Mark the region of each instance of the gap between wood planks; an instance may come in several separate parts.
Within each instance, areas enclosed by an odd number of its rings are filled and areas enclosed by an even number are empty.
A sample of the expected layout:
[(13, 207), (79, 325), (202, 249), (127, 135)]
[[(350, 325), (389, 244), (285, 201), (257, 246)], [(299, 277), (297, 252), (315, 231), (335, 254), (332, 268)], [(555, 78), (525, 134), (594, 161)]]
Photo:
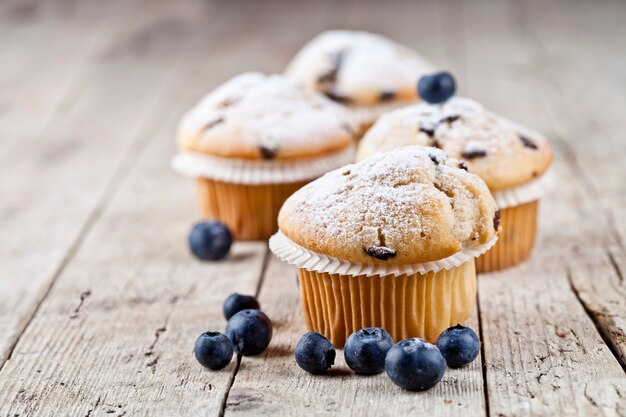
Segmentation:
[[(225, 394), (220, 405), (220, 409), (218, 415), (219, 417), (223, 417), (225, 413), (230, 392), (234, 384), (237, 375), (239, 371), (242, 359), (241, 355), (237, 354), (236, 361), (236, 365), (231, 377), (228, 382), (226, 389)], [(255, 299), (259, 297), (262, 286), (265, 280), (265, 275), (268, 267), (270, 256), (274, 256), (269, 249), (270, 248), (266, 248), (265, 251), (263, 263), (255, 292)]]
[[(623, 369), (626, 374), (626, 363), (623, 359), (623, 356), (619, 353), (615, 344), (617, 342), (610, 337), (609, 330), (603, 326), (598, 317), (598, 312), (591, 309), (584, 301), (581, 297), (580, 292), (576, 287), (573, 279), (572, 272), (570, 267), (566, 267), (566, 272), (570, 287), (587, 315), (594, 324), (595, 327), (602, 339)], [(621, 279), (622, 274), (618, 266), (615, 262), (611, 253), (607, 250), (606, 252), (616, 273)], [(617, 335), (613, 335), (614, 337), (618, 337)]]
[[(609, 228), (609, 234), (615, 242), (620, 250), (625, 250), (624, 237), (620, 234), (614, 211), (607, 206), (602, 194), (595, 185), (585, 168), (580, 162), (575, 146), (564, 139), (565, 133), (562, 126), (557, 123), (551, 124), (557, 133), (552, 137), (558, 144), (567, 163), (587, 194), (600, 205), (600, 210)], [(570, 287), (576, 298), (591, 321), (594, 325), (596, 330), (622, 368), (626, 373), (626, 361), (623, 354), (618, 351), (616, 339), (625, 335), (611, 334), (606, 324), (600, 321), (598, 311), (594, 311), (581, 295), (581, 290), (574, 281), (571, 267), (566, 264), (566, 272)], [(546, 41), (528, 25), (527, 19), (522, 19), (521, 24), (526, 30), (528, 38), (534, 47), (533, 49), (540, 52), (539, 60), (550, 60), (550, 53)], [(559, 102), (564, 103), (568, 102), (564, 96), (562, 82), (549, 71), (544, 71), (536, 75), (544, 80), (544, 85), (550, 88), (555, 93), (549, 96), (560, 98)], [(612, 253), (605, 244), (603, 250), (610, 262), (615, 273), (623, 280), (622, 272), (616, 262)]]
[(485, 348), (484, 340), (485, 340), (483, 329), (483, 319), (481, 313), (481, 308), (480, 297), (477, 292), (477, 305), (476, 303), (478, 322), (478, 334), (480, 341), (480, 348), (481, 364), (483, 384), (483, 388), (485, 403), (485, 413), (487, 417), (491, 416), (490, 415), (489, 399), (487, 363), (486, 361)]
[[(105, 185), (102, 194), (98, 197), (95, 205), (80, 228), (78, 233), (49, 280), (41, 290), (41, 294), (38, 298), (32, 311), (28, 312), (28, 316), (23, 325), (17, 330), (18, 334), (10, 345), (5, 359), (0, 362), (0, 372), (12, 356), (14, 351), (22, 336), (38, 312), (45, 299), (47, 298), (58, 279), (69, 265), (81, 246), (85, 238), (101, 216), (108, 204), (114, 197), (149, 143), (157, 131), (162, 128), (165, 121), (158, 117), (161, 109), (155, 104), (151, 110), (138, 134), (132, 139), (119, 163), (113, 170), (113, 174)], [(77, 96), (76, 92), (72, 87), (86, 62), (91, 56), (97, 52), (97, 47), (104, 41), (99, 37), (86, 56), (65, 92), (51, 113), (49, 122), (53, 119), (53, 115), (57, 114), (60, 108)], [(197, 34), (187, 39), (177, 62), (173, 68), (180, 68), (186, 60), (188, 60), (195, 44), (205, 39)], [(173, 70), (158, 97), (165, 97), (175, 79), (174, 75), (177, 71)], [(109, 27), (108, 23), (118, 17), (120, 7), (115, 7), (115, 12), (103, 23), (102, 27)], [(214, 49), (218, 48), (220, 39), (226, 36), (227, 32), (222, 28), (216, 41), (210, 46)], [(45, 126), (41, 130), (42, 135), (45, 131)], [(157, 98), (156, 103), (161, 100)]]

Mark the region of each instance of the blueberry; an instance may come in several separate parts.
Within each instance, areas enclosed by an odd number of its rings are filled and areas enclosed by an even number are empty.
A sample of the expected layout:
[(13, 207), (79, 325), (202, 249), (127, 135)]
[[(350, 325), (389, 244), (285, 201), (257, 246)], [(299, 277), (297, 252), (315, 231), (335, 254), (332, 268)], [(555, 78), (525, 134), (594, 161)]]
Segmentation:
[(322, 374), (333, 365), (336, 355), (335, 349), (331, 342), (324, 336), (316, 332), (308, 332), (302, 336), (295, 348), (295, 356), (297, 364), (306, 371), (313, 374)]
[(247, 309), (251, 309), (260, 310), (260, 306), (258, 302), (254, 296), (243, 295), (236, 293), (229, 295), (224, 302), (223, 309), (224, 317), (228, 320), (235, 314), (240, 311)]
[(390, 379), (396, 384), (405, 389), (416, 391), (429, 389), (438, 383), (442, 378), (446, 369), (446, 363), (438, 348), (422, 339), (412, 338), (400, 342), (396, 344), (388, 351), (385, 361), (385, 369)]
[(430, 75), (426, 75), (421, 77), (418, 82), (418, 95), (425, 101), (432, 104), (440, 103), (444, 102), (454, 95), (455, 91), (455, 81), (452, 75), (448, 72), (441, 72)]
[(387, 331), (381, 328), (366, 328), (351, 334), (348, 338), (344, 347), (344, 355), (347, 365), (358, 374), (368, 375), (377, 374), (385, 370), (385, 357), (388, 351), (393, 345), (393, 340)]
[(205, 332), (200, 335), (196, 341), (194, 349), (195, 357), (201, 365), (212, 370), (218, 370), (223, 368), (229, 364), (233, 355), (234, 347), (230, 339), (224, 334), (216, 332)]
[(232, 235), (225, 225), (215, 220), (210, 222), (201, 222), (194, 225), (188, 237), (188, 242), (192, 253), (198, 258), (204, 260), (218, 260), (224, 258), (229, 252), (232, 242)]
[(475, 332), (470, 328), (458, 324), (442, 332), (437, 340), (436, 344), (450, 368), (456, 368), (461, 367), (470, 363), (478, 356), (480, 349), (480, 342)]
[(261, 353), (266, 349), (270, 342), (272, 337), (272, 324), (269, 318), (263, 312), (253, 309), (247, 309), (238, 312), (229, 319), (226, 328), (226, 334), (230, 339), (239, 353), (245, 356), (253, 356)]

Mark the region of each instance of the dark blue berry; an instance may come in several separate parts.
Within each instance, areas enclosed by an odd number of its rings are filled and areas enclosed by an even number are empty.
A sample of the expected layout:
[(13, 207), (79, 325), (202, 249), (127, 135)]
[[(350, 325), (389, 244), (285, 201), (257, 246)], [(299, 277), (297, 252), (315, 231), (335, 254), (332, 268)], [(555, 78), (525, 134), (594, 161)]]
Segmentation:
[(387, 331), (381, 328), (366, 328), (351, 334), (347, 340), (344, 349), (344, 355), (347, 365), (358, 374), (368, 375), (377, 374), (385, 370), (385, 358), (388, 351), (393, 345), (393, 340)]
[(266, 349), (270, 342), (272, 337), (272, 324), (269, 318), (261, 311), (252, 309), (247, 309), (239, 312), (232, 316), (228, 321), (226, 328), (226, 334), (233, 343), (240, 354), (246, 356), (253, 356), (261, 353)]
[(446, 363), (438, 348), (422, 339), (412, 338), (400, 342), (396, 344), (388, 351), (385, 362), (385, 368), (388, 375), (393, 382), (403, 388), (409, 390), (417, 391), (429, 389), (438, 383), (442, 378), (446, 369)]
[(475, 332), (470, 328), (458, 324), (442, 332), (437, 340), (436, 344), (450, 368), (456, 368), (461, 367), (470, 363), (478, 356), (480, 349), (480, 342)]
[(223, 368), (229, 364), (233, 355), (234, 347), (230, 339), (224, 334), (216, 332), (205, 332), (200, 335), (196, 341), (194, 349), (195, 357), (201, 365), (212, 370), (218, 370)]
[(232, 235), (225, 225), (215, 220), (210, 222), (201, 222), (194, 225), (188, 237), (188, 242), (192, 253), (198, 258), (204, 260), (218, 260), (224, 258), (229, 252), (232, 242)]
[(335, 349), (331, 342), (324, 336), (316, 332), (308, 332), (302, 336), (295, 348), (295, 356), (297, 364), (306, 371), (313, 374), (322, 374), (333, 365), (336, 355)]
[(243, 295), (236, 293), (229, 295), (224, 302), (223, 309), (224, 315), (227, 321), (235, 314), (240, 311), (247, 309), (253, 309), (260, 310), (260, 306), (258, 302), (254, 296)]
[(432, 104), (441, 103), (446, 101), (454, 95), (456, 86), (454, 78), (449, 72), (440, 72), (430, 75), (426, 75), (421, 77), (418, 82), (418, 95), (425, 101)]

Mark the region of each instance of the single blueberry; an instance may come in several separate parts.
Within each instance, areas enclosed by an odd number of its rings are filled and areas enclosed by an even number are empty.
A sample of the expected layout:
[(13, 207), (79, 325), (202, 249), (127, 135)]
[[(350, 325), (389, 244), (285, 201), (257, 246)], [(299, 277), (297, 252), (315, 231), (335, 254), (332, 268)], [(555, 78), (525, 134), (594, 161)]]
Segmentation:
[(200, 335), (196, 341), (194, 349), (195, 357), (201, 365), (212, 370), (218, 370), (223, 368), (229, 364), (233, 355), (234, 347), (230, 339), (224, 334), (216, 332), (205, 332)]
[(393, 340), (387, 331), (381, 328), (366, 328), (351, 334), (347, 340), (344, 349), (344, 355), (347, 365), (358, 374), (368, 375), (377, 374), (384, 371), (385, 367), (385, 358), (388, 351), (393, 345)]
[(229, 252), (232, 242), (232, 235), (225, 225), (217, 221), (201, 222), (194, 225), (188, 237), (188, 242), (192, 253), (198, 258), (204, 260), (218, 260), (224, 258)]
[(335, 349), (331, 342), (324, 336), (316, 332), (308, 332), (302, 336), (295, 348), (295, 356), (297, 364), (306, 371), (313, 374), (322, 374), (333, 365), (336, 355)]
[(228, 320), (235, 314), (240, 311), (247, 309), (253, 309), (260, 310), (260, 305), (254, 296), (243, 295), (236, 293), (229, 295), (224, 302), (223, 309), (224, 317)]
[(388, 351), (385, 361), (385, 368), (388, 376), (394, 383), (405, 389), (410, 390), (417, 391), (429, 389), (438, 383), (442, 378), (446, 369), (446, 363), (438, 348), (422, 339), (412, 338), (400, 342), (396, 344)]
[(454, 95), (456, 84), (453, 76), (448, 72), (439, 72), (434, 74), (422, 76), (418, 82), (418, 95), (425, 101), (432, 104), (435, 104), (444, 102)]
[(437, 340), (436, 344), (450, 368), (456, 368), (461, 367), (470, 363), (478, 356), (480, 349), (480, 342), (475, 332), (470, 328), (458, 324), (442, 332)]
[(226, 328), (226, 334), (233, 343), (240, 354), (246, 356), (253, 356), (261, 353), (266, 349), (270, 342), (272, 337), (272, 324), (269, 318), (263, 312), (253, 309), (247, 309), (238, 312), (229, 319)]

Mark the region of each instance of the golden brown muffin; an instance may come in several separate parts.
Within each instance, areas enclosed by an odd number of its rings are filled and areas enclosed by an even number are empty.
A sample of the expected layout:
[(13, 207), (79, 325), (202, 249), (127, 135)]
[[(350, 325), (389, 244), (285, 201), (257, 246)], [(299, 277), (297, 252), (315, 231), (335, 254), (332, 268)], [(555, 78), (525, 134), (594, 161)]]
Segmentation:
[(486, 243), (495, 236), (497, 224), (496, 205), (484, 182), (477, 176), (460, 167), (461, 162), (434, 148), (412, 146), (375, 156), (360, 163), (349, 165), (329, 173), (297, 191), (284, 203), (278, 218), (280, 231), (294, 242), (307, 249), (347, 261), (369, 264), (404, 265), (435, 261), (452, 255), (473, 242)]
[(233, 78), (205, 97), (182, 118), (177, 139), (180, 151), (171, 163), (178, 172), (196, 179), (200, 211), (203, 218), (216, 219), (226, 224), (237, 239), (266, 239), (276, 231), (278, 211), (287, 197), (301, 186), (331, 170), (353, 161), (355, 135), (350, 116), (345, 109), (318, 93), (303, 90), (296, 82), (281, 75), (266, 75), (259, 73), (246, 73)]
[(393, 111), (382, 116), (361, 141), (357, 155), (357, 161), (363, 160), (374, 154), (409, 145), (433, 146), (441, 149), (449, 155), (463, 160), (468, 166), (470, 171), (480, 176), (493, 192), (522, 185), (542, 175), (548, 170), (553, 158), (550, 146), (546, 139), (538, 133), (513, 123), (490, 112), (477, 102), (466, 98), (455, 97), (442, 104), (421, 103)]
[(477, 286), (474, 259), (494, 245), (498, 219), (496, 205), (485, 183), (477, 176), (466, 171), (461, 162), (446, 155), (440, 150), (428, 147), (409, 146), (404, 148), (376, 155), (364, 161), (331, 172), (296, 192), (287, 200), (279, 215), (280, 231), (269, 240), (270, 249), (281, 259), (297, 267), (303, 313), (308, 328), (326, 335), (339, 348), (351, 333), (365, 327), (383, 327), (397, 340), (418, 336), (434, 342), (444, 329), (468, 319), (475, 306)]
[(360, 31), (332, 30), (320, 34), (304, 46), (296, 55), (287, 67), (285, 74), (303, 84), (308, 90), (321, 92), (335, 101), (345, 105), (352, 114), (359, 130), (363, 132), (383, 113), (418, 100), (416, 85), (419, 77), (434, 70), (434, 66), (412, 50), (380, 35)]
[(293, 81), (281, 75), (266, 75), (259, 73), (245, 73), (233, 78), (206, 96), (184, 116), (180, 124), (178, 134), (178, 145), (181, 150), (228, 158), (267, 160), (284, 160), (325, 156), (344, 149), (353, 143), (354, 135), (350, 117), (345, 109), (319, 94), (303, 90)]

